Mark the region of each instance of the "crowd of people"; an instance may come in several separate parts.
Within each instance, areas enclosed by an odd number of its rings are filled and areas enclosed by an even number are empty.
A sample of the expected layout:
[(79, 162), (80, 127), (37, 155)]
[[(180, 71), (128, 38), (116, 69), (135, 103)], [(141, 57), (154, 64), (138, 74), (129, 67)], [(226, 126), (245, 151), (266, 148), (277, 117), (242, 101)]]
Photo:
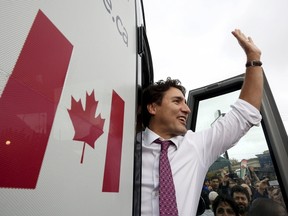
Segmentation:
[(234, 216), (256, 216), (260, 215), (279, 216), (288, 216), (287, 209), (279, 186), (270, 186), (268, 177), (260, 180), (253, 171), (251, 177), (238, 178), (237, 176), (228, 174), (222, 171), (222, 175), (215, 175), (210, 178), (206, 178), (203, 185), (201, 196), (205, 202), (205, 207), (206, 209), (202, 216), (221, 216), (225, 215)]

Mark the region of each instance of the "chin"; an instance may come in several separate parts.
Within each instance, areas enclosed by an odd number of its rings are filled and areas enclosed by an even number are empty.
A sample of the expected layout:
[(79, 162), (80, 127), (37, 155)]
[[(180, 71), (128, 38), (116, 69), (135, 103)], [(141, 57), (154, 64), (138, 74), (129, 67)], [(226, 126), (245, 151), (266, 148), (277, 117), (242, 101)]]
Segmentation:
[(187, 130), (186, 128), (180, 130), (179, 131), (178, 135), (182, 135), (186, 134)]

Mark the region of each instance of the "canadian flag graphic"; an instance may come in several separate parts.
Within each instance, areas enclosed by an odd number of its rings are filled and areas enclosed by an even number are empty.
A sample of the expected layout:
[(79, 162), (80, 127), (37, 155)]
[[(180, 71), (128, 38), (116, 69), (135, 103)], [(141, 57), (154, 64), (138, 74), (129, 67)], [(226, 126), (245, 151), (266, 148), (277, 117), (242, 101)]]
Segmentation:
[(73, 46), (41, 11), (39, 10), (11, 75), (7, 83), (0, 99), (0, 171), (1, 175), (0, 182), (0, 187), (17, 188), (28, 188), (32, 189), (36, 187), (37, 182), (55, 114), (57, 106), (59, 102), (71, 55)]
[[(24, 45), (17, 62), (0, 99), (0, 144), (0, 172), (3, 177), (0, 178), (0, 187), (15, 188), (27, 188), (32, 189), (36, 188), (48, 141), (55, 116), (57, 106), (59, 102), (73, 48), (71, 44), (44, 14), (41, 10), (39, 10)], [(105, 159), (105, 163), (102, 192), (119, 192), (121, 159), (124, 117), (124, 100), (113, 90), (112, 94), (110, 120), (107, 143), (107, 150)], [(83, 163), (86, 144), (94, 149), (96, 140), (104, 133), (103, 128), (105, 121), (100, 114), (95, 118), (95, 113), (99, 102), (95, 100), (94, 90), (90, 95), (86, 94), (86, 105), (84, 109), (81, 100), (77, 101), (72, 97), (71, 100), (71, 107), (68, 111), (75, 133), (73, 140), (83, 142), (83, 148), (80, 163)]]
[(72, 122), (74, 127), (75, 133), (73, 140), (80, 141), (84, 141), (81, 162), (83, 164), (84, 155), (86, 144), (90, 145), (94, 150), (95, 142), (103, 133), (103, 128), (105, 120), (101, 118), (101, 113), (95, 119), (95, 115), (99, 101), (95, 101), (94, 90), (90, 95), (86, 94), (86, 105), (84, 110), (81, 100), (77, 101), (72, 97), (71, 102), (71, 109), (68, 111)]
[[(0, 5), (0, 24), (1, 28), (0, 39), (0, 198), (0, 215), (39, 215), (43, 216), (58, 215), (131, 215), (134, 198), (134, 173), (135, 151), (137, 91), (138, 87), (137, 83), (141, 81), (141, 73), (138, 66), (140, 60), (137, 51), (136, 1), (88, 1), (84, 4), (80, 1), (41, 1), (2, 1)], [(125, 44), (124, 37), (130, 40)]]
[[(105, 164), (103, 183), (102, 192), (119, 192), (120, 176), (121, 159), (122, 149), (123, 129), (124, 117), (124, 107), (125, 103), (121, 97), (113, 90), (112, 97), (111, 107), (110, 122), (110, 126), (108, 134), (107, 148)], [(95, 142), (103, 133), (103, 128), (105, 120), (101, 118), (101, 113), (95, 118), (95, 113), (99, 102), (95, 100), (94, 90), (90, 95), (86, 94), (86, 104), (85, 108), (83, 108), (81, 100), (77, 101), (72, 97), (71, 102), (71, 109), (68, 109), (69, 114), (74, 127), (75, 133), (73, 140), (79, 141), (83, 141), (83, 148), (82, 155), (80, 163), (83, 163), (85, 148), (86, 144), (90, 145), (94, 150)]]

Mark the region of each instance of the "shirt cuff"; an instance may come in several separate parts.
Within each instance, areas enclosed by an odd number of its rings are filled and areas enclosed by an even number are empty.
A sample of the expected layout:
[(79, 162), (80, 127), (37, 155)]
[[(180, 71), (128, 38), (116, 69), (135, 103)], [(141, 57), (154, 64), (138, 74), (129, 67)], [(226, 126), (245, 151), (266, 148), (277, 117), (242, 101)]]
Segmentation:
[(231, 107), (235, 109), (250, 123), (255, 126), (259, 126), (260, 123), (262, 119), (262, 117), (258, 109), (256, 108), (252, 105), (246, 101), (239, 98), (235, 103), (235, 104), (231, 106)]

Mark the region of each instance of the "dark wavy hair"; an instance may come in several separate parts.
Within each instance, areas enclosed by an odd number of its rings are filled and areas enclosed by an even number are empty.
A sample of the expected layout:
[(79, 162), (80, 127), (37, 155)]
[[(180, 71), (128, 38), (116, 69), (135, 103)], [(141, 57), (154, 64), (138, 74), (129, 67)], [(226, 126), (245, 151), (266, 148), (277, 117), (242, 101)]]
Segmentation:
[(216, 212), (218, 207), (221, 203), (226, 203), (230, 205), (230, 206), (233, 210), (236, 216), (239, 216), (239, 213), (237, 205), (235, 201), (230, 197), (223, 195), (221, 195), (221, 194), (217, 196), (213, 202), (212, 207), (214, 213), (216, 216)]
[(251, 199), (250, 200), (250, 196), (247, 189), (239, 185), (236, 185), (232, 187), (231, 190), (231, 196), (232, 198), (235, 192), (236, 192), (240, 193), (245, 194), (246, 198), (247, 197), (249, 203)]
[(143, 120), (143, 124), (146, 128), (149, 124), (149, 123), (151, 116), (147, 109), (147, 105), (154, 103), (158, 104), (156, 105), (161, 105), (164, 94), (167, 91), (172, 87), (179, 89), (183, 94), (185, 97), (186, 91), (185, 87), (182, 86), (180, 81), (177, 79), (172, 79), (169, 77), (165, 80), (167, 81), (161, 80), (147, 87), (143, 92), (142, 109)]

